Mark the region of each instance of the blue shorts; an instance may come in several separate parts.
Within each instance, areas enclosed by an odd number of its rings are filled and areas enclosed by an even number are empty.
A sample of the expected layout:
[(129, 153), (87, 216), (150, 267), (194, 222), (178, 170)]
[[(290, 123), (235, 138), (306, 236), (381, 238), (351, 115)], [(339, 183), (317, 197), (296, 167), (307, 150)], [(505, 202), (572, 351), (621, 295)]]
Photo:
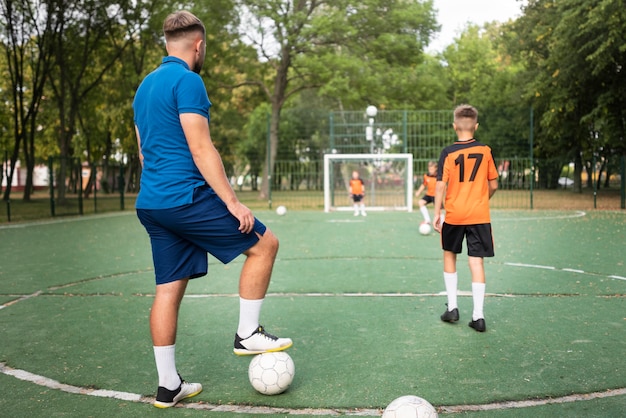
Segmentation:
[(239, 222), (227, 209), (225, 204), (209, 186), (202, 186), (194, 190), (193, 203), (169, 209), (137, 209), (137, 216), (145, 228), (150, 238), (157, 285), (188, 278), (196, 278), (206, 275), (208, 270), (207, 252), (212, 255), (224, 264), (228, 263), (253, 246), (259, 241), (257, 234), (262, 235), (266, 232), (266, 226), (256, 219), (253, 231), (247, 234), (238, 231)]

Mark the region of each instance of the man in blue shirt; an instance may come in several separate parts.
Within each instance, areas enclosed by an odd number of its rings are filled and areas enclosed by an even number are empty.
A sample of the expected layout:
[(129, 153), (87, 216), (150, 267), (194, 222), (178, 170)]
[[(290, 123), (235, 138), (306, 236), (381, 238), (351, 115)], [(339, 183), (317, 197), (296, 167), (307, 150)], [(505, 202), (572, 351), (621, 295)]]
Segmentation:
[(179, 308), (189, 280), (208, 274), (207, 251), (223, 263), (228, 263), (241, 254), (246, 256), (239, 280), (240, 310), (238, 329), (235, 336), (234, 351), (238, 356), (285, 350), (292, 345), (291, 339), (277, 337), (267, 333), (259, 323), (260, 311), (269, 283), (279, 241), (268, 228), (254, 217), (251, 211), (238, 200), (227, 178), (221, 157), (212, 142), (209, 127), (209, 101), (203, 81), (198, 74), (204, 63), (206, 50), (204, 25), (197, 17), (185, 10), (168, 15), (163, 25), (168, 55), (159, 67), (145, 78), (137, 90), (133, 105), (135, 126), (142, 165), (141, 188), (136, 202), (137, 214), (150, 236), (156, 280), (156, 292), (150, 316), (150, 326), (159, 382), (155, 406), (165, 408), (173, 406), (182, 399), (197, 395), (203, 389), (199, 383), (188, 383), (179, 376), (175, 362), (175, 343)]

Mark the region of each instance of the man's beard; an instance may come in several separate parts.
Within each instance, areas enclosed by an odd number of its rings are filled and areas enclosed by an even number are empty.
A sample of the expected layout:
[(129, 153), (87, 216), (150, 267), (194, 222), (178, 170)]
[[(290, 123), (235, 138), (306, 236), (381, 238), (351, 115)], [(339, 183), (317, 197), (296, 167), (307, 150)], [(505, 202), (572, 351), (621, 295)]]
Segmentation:
[(197, 60), (194, 64), (192, 70), (194, 72), (198, 74), (199, 74), (203, 66), (203, 61), (205, 60), (201, 59), (203, 60)]

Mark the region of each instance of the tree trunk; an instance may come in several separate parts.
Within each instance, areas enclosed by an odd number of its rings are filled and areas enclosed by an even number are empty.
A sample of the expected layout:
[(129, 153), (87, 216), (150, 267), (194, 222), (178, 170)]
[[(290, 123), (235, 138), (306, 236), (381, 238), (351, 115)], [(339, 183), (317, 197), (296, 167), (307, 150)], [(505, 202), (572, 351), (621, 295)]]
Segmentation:
[(277, 153), (280, 118), (280, 107), (272, 104), (272, 111), (270, 121), (269, 149), (268, 150), (269, 154), (264, 163), (263, 176), (261, 187), (260, 199), (265, 199), (269, 198), (270, 185), (273, 181), (273, 175)]
[(274, 89), (271, 98), (271, 103), (272, 109), (270, 121), (270, 134), (269, 155), (266, 159), (264, 173), (261, 190), (261, 198), (268, 198), (272, 180), (277, 152), (281, 109), (287, 97), (288, 77), (288, 72), (291, 66), (291, 56), (290, 45), (283, 45), (282, 50), (282, 59), (278, 66), (274, 83)]
[(582, 171), (583, 165), (581, 156), (579, 151), (575, 154), (574, 167), (574, 185), (573, 190), (578, 193), (582, 193)]

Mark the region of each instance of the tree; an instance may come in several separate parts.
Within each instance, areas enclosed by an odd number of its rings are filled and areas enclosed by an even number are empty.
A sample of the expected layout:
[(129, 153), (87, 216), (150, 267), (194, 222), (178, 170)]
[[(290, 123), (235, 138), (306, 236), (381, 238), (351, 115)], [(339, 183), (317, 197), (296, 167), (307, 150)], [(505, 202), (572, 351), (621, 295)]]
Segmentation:
[(49, 11), (60, 24), (54, 38), (53, 55), (53, 66), (48, 82), (58, 113), (57, 137), (60, 156), (60, 170), (57, 176), (58, 196), (59, 203), (63, 203), (65, 196), (66, 165), (69, 157), (74, 157), (73, 140), (77, 132), (77, 126), (81, 107), (86, 99), (102, 81), (105, 74), (110, 71), (121, 55), (123, 50), (133, 41), (132, 37), (119, 38), (119, 32), (115, 29), (120, 22), (120, 17), (129, 4), (106, 0), (83, 0), (70, 3), (62, 1), (55, 2), (54, 8)]
[[(163, 55), (164, 41), (162, 34), (162, 25), (166, 14), (171, 12), (170, 5), (164, 0), (134, 2), (127, 8), (120, 10), (119, 24), (112, 26), (112, 36), (119, 40), (126, 39), (132, 40), (122, 51), (120, 57), (102, 77), (102, 80), (86, 98), (78, 113), (79, 129), (77, 139), (81, 141), (77, 146), (86, 153), (87, 161), (94, 166), (101, 166), (104, 190), (112, 191), (109, 181), (119, 175), (119, 164), (124, 167), (123, 186), (126, 192), (136, 192), (139, 186), (138, 182), (141, 172), (133, 120), (132, 102), (135, 92), (144, 76), (158, 65)], [(105, 44), (103, 48), (109, 49), (118, 47), (112, 44)]]
[(35, 164), (35, 138), (37, 134), (37, 117), (44, 93), (44, 86), (50, 69), (52, 49), (51, 39), (59, 24), (48, 11), (50, 6), (48, 1), (23, 0), (19, 1), (3, 0), (0, 5), (0, 17), (3, 29), (2, 44), (6, 57), (6, 61), (9, 77), (9, 88), (11, 99), (13, 143), (8, 172), (7, 185), (3, 198), (7, 201), (10, 197), (12, 180), (21, 150), (27, 169), (27, 179), (22, 200), (29, 201), (33, 188), (33, 172)]
[(623, 45), (626, 18), (622, 0), (565, 0), (561, 1), (533, 0), (528, 2), (524, 15), (516, 22), (515, 27), (520, 37), (520, 49), (530, 75), (528, 92), (540, 121), (536, 151), (547, 164), (539, 171), (549, 176), (539, 178), (547, 187), (556, 187), (562, 166), (570, 161), (575, 163), (574, 190), (582, 191), (581, 174), (585, 166), (589, 171), (597, 160), (605, 161), (624, 145), (624, 80), (621, 69), (625, 56)]
[[(276, 159), (281, 111), (289, 98), (302, 90), (327, 86), (325, 91), (332, 91), (351, 104), (358, 102), (362, 105), (385, 103), (390, 91), (399, 87), (395, 76), (421, 61), (422, 53), (436, 27), (431, 1), (409, 2), (402, 0), (369, 0), (363, 1), (341, 0), (330, 2), (318, 0), (239, 0), (240, 15), (245, 17), (241, 24), (242, 35), (257, 48), (260, 57), (266, 63), (255, 77), (249, 77), (238, 85), (256, 85), (263, 91), (271, 105), (269, 160), (264, 169), (264, 178), (268, 179)], [(267, 197), (268, 181), (262, 184), (262, 195)]]
[[(578, 30), (573, 35), (586, 41), (581, 49), (581, 53), (589, 63), (591, 72), (590, 76), (598, 80), (600, 87), (594, 106), (590, 113), (583, 117), (583, 123), (592, 123), (597, 131), (601, 132), (604, 137), (596, 149), (607, 170), (605, 186), (608, 186), (611, 169), (617, 170), (619, 159), (626, 157), (626, 79), (624, 75), (626, 60), (626, 10), (623, 1), (615, 0), (604, 0), (596, 2), (588, 11)], [(598, 176), (598, 189), (600, 185), (600, 176)]]

